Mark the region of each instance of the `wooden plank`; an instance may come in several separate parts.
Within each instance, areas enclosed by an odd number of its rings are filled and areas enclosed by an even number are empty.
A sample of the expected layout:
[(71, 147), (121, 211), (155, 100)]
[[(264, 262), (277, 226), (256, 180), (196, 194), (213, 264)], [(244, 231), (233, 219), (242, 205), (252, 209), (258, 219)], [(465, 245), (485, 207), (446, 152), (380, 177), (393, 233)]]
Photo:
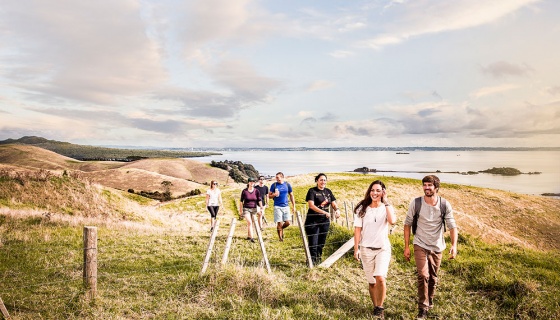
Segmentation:
[(200, 274), (201, 276), (205, 273), (209, 263), (211, 256), (211, 254), (217, 234), (219, 227), (220, 220), (216, 220), (216, 223), (213, 231), (211, 237), (209, 245), (207, 251)]
[(230, 230), (226, 243), (223, 256), (221, 261), (221, 265), (223, 265), (227, 262), (228, 258), (229, 252), (231, 245), (234, 233), (237, 220), (236, 218), (232, 218)]
[(7, 309), (6, 308), (0, 296), (0, 310), (5, 320), (6, 319), (11, 319)]
[(251, 217), (259, 242), (261, 250), (267, 271), (270, 275), (271, 269), (269, 261), (267, 255), (266, 250), (262, 236), (262, 234), (254, 215), (251, 215)]
[(309, 268), (313, 268), (314, 266), (311, 257), (310, 253), (307, 239), (307, 235), (306, 235), (303, 223), (302, 222), (301, 223), (302, 219), (298, 210), (298, 212), (296, 212), (296, 215), (302, 239), (302, 243), (303, 243), (306, 256)]
[(326, 268), (330, 267), (333, 264), (341, 257), (347, 252), (354, 247), (354, 237), (353, 237), (349, 240), (342, 246), (329, 257), (320, 264), (319, 267)]

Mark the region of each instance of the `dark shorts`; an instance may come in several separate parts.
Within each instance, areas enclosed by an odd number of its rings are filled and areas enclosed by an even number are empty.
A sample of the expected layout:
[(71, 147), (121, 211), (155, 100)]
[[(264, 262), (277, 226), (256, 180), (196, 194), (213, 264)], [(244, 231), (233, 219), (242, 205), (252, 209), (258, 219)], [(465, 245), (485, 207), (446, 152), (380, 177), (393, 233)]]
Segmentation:
[(220, 206), (207, 206), (207, 208), (211, 215), (211, 218), (216, 218), (218, 213), (219, 207)]

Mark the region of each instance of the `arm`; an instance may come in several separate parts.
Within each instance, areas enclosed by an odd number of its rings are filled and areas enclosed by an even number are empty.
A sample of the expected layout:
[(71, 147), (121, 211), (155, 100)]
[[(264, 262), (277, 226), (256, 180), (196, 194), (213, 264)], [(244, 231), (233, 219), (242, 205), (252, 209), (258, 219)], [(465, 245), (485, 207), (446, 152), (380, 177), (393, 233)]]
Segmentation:
[(457, 228), (454, 228), (450, 230), (451, 243), (451, 247), (449, 251), (450, 257), (450, 259), (454, 259), (456, 257), (457, 253), (457, 246), (458, 232)]
[(338, 208), (338, 206), (336, 202), (336, 200), (335, 200), (331, 202), (331, 206), (333, 209), (335, 213), (335, 218), (337, 218), (337, 220), (340, 216), (340, 212)]
[(290, 201), (292, 204), (293, 212), (295, 213), (296, 208), (295, 205), (295, 198), (292, 191), (291, 193), (290, 191), (289, 195)]
[(411, 229), (411, 227), (412, 226), (404, 224), (404, 256), (406, 260), (406, 261), (410, 261), (410, 250), (409, 245)]
[(221, 191), (218, 196), (220, 206), (223, 207), (223, 203), (221, 193)]
[(329, 217), (329, 212), (323, 210), (316, 206), (315, 207), (314, 200), (308, 200), (308, 206), (311, 210), (320, 214), (323, 214)]
[(387, 219), (388, 223), (392, 225), (396, 224), (397, 220), (397, 218), (395, 213), (394, 208), (392, 205), (387, 205), (389, 206), (385, 206), (387, 215)]
[(206, 196), (206, 206), (208, 207), (210, 195), (207, 193)]
[(354, 255), (355, 259), (359, 261), (360, 259), (359, 242), (360, 244), (361, 239), (361, 235), (362, 227), (355, 227), (354, 230)]

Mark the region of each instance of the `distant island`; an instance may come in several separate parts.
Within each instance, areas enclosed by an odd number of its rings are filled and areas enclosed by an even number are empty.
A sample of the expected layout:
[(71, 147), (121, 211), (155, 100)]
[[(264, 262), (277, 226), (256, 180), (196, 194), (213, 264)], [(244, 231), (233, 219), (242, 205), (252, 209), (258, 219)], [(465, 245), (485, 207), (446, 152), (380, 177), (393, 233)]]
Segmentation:
[[(434, 171), (437, 173), (452, 173), (466, 175), (473, 175), (481, 173), (487, 173), (508, 176), (513, 176), (523, 174), (541, 174), (541, 172), (532, 172), (524, 173), (519, 170), (515, 168), (507, 167), (502, 167), (498, 168), (494, 166), (493, 168), (479, 171), (469, 171), (465, 172), (455, 171), (451, 171), (443, 172), (439, 170)], [(383, 170), (379, 170), (372, 168), (365, 167), (361, 167), (353, 170), (353, 172), (369, 173), (384, 172), (405, 172), (426, 173), (430, 173), (422, 171), (420, 172), (410, 171), (405, 171)]]

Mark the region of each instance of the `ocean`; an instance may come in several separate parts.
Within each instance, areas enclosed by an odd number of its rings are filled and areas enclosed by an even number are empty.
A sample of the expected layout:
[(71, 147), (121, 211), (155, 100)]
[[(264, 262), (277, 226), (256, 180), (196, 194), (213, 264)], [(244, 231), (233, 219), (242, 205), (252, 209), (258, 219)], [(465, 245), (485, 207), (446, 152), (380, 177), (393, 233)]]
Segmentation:
[[(544, 193), (560, 193), (560, 151), (406, 151), (406, 153), (398, 153), (394, 151), (350, 151), (346, 150), (336, 151), (310, 150), (306, 151), (242, 150), (220, 151), (221, 155), (198, 158), (199, 161), (205, 162), (229, 160), (252, 164), (261, 174), (273, 176), (280, 170), (287, 176), (309, 173), (349, 172), (357, 168), (366, 167), (377, 170), (377, 175), (403, 177), (419, 179), (429, 173), (436, 173), (442, 182), (476, 186), (504, 190), (519, 193), (537, 195)], [(523, 174), (515, 176), (506, 176), (483, 173), (472, 175), (444, 172), (456, 172), (479, 171), (493, 168), (494, 167), (513, 167), (525, 173), (532, 172), (542, 172), (538, 174)]]

